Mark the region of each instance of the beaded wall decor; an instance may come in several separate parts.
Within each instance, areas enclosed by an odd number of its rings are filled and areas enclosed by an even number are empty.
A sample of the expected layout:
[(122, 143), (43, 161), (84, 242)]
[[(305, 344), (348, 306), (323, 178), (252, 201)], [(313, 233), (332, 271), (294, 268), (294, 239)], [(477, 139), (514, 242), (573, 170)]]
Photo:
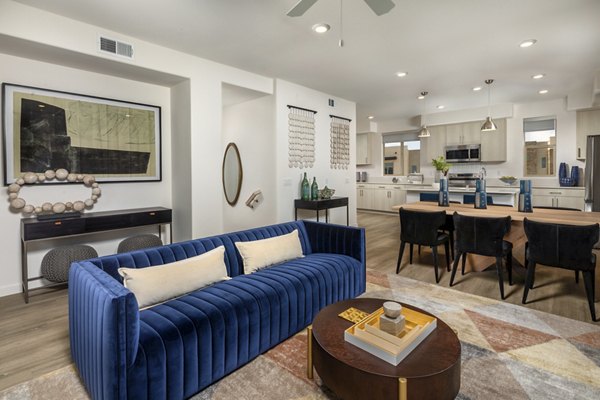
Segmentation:
[(289, 119), (288, 127), (289, 133), (288, 142), (289, 158), (289, 168), (309, 168), (314, 166), (315, 160), (315, 117), (316, 111), (288, 105), (289, 111), (288, 115)]
[(348, 169), (350, 162), (350, 124), (351, 120), (333, 115), (330, 115), (331, 120), (330, 129), (330, 165), (332, 169)]

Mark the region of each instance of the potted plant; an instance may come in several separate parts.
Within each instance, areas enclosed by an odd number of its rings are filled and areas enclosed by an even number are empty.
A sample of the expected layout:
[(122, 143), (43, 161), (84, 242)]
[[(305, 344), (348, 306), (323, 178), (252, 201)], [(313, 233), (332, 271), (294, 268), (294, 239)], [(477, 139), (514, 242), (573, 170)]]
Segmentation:
[(434, 177), (434, 185), (432, 186), (436, 186), (436, 182), (439, 189), (439, 181), (442, 176), (447, 176), (447, 174), (451, 166), (451, 164), (447, 162), (443, 156), (439, 156), (439, 157), (432, 159), (432, 166), (436, 169), (436, 173)]

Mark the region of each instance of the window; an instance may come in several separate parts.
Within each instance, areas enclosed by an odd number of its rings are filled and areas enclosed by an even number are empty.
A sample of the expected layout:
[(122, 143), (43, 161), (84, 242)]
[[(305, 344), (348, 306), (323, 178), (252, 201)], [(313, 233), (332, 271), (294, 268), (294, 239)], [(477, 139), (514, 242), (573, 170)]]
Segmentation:
[(383, 170), (383, 175), (407, 175), (410, 173), (416, 173), (420, 172), (420, 141), (417, 137), (417, 133), (413, 132), (405, 132), (403, 133), (384, 134), (383, 139), (383, 153), (384, 157)]
[(524, 150), (525, 154), (524, 159), (524, 176), (554, 176), (556, 173), (556, 119), (553, 117), (542, 117), (540, 118), (527, 118), (523, 120), (523, 127), (525, 143)]

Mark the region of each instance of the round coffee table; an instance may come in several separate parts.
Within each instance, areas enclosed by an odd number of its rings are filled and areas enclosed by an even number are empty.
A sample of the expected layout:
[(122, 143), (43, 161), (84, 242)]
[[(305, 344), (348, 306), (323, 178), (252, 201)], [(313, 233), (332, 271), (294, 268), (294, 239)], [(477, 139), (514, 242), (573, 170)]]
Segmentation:
[[(381, 307), (385, 299), (362, 298), (338, 302), (327, 307), (320, 311), (314, 320), (309, 335), (309, 351), (312, 347), (312, 364), (326, 386), (343, 399), (368, 399), (372, 400), (385, 399), (454, 399), (460, 390), (460, 366), (461, 346), (457, 336), (447, 324), (438, 319), (436, 329), (401, 362), (395, 366), (345, 341), (343, 332), (354, 324), (337, 315), (351, 307), (370, 313)], [(410, 305), (402, 305), (425, 314), (431, 314)], [(312, 374), (311, 359), (309, 355), (309, 375)]]

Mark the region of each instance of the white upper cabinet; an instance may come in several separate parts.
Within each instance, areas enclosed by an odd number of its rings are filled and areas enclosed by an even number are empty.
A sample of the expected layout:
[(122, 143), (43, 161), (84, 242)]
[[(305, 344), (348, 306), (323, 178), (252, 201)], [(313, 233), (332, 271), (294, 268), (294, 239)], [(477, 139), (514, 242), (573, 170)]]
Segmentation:
[(469, 122), (463, 123), (446, 125), (446, 145), (478, 144), (481, 142), (481, 134), (480, 129), (482, 122)]
[(446, 126), (442, 125), (438, 126), (429, 126), (428, 128), (430, 132), (430, 137), (426, 138), (421, 138), (421, 153), (426, 155), (425, 164), (430, 164), (430, 160), (446, 154), (444, 148), (446, 144)]
[(366, 165), (371, 164), (371, 152), (370, 133), (361, 133), (357, 135), (357, 146), (356, 161), (356, 165)]
[(577, 149), (576, 158), (580, 160), (585, 160), (586, 156), (587, 135), (600, 134), (600, 109), (596, 109), (594, 110), (587, 110), (577, 111), (576, 124), (576, 139)]
[(506, 118), (501, 119), (495, 119), (494, 122), (497, 127), (497, 131), (490, 131), (480, 132), (481, 144), (481, 162), (505, 162), (507, 157), (507, 131)]

